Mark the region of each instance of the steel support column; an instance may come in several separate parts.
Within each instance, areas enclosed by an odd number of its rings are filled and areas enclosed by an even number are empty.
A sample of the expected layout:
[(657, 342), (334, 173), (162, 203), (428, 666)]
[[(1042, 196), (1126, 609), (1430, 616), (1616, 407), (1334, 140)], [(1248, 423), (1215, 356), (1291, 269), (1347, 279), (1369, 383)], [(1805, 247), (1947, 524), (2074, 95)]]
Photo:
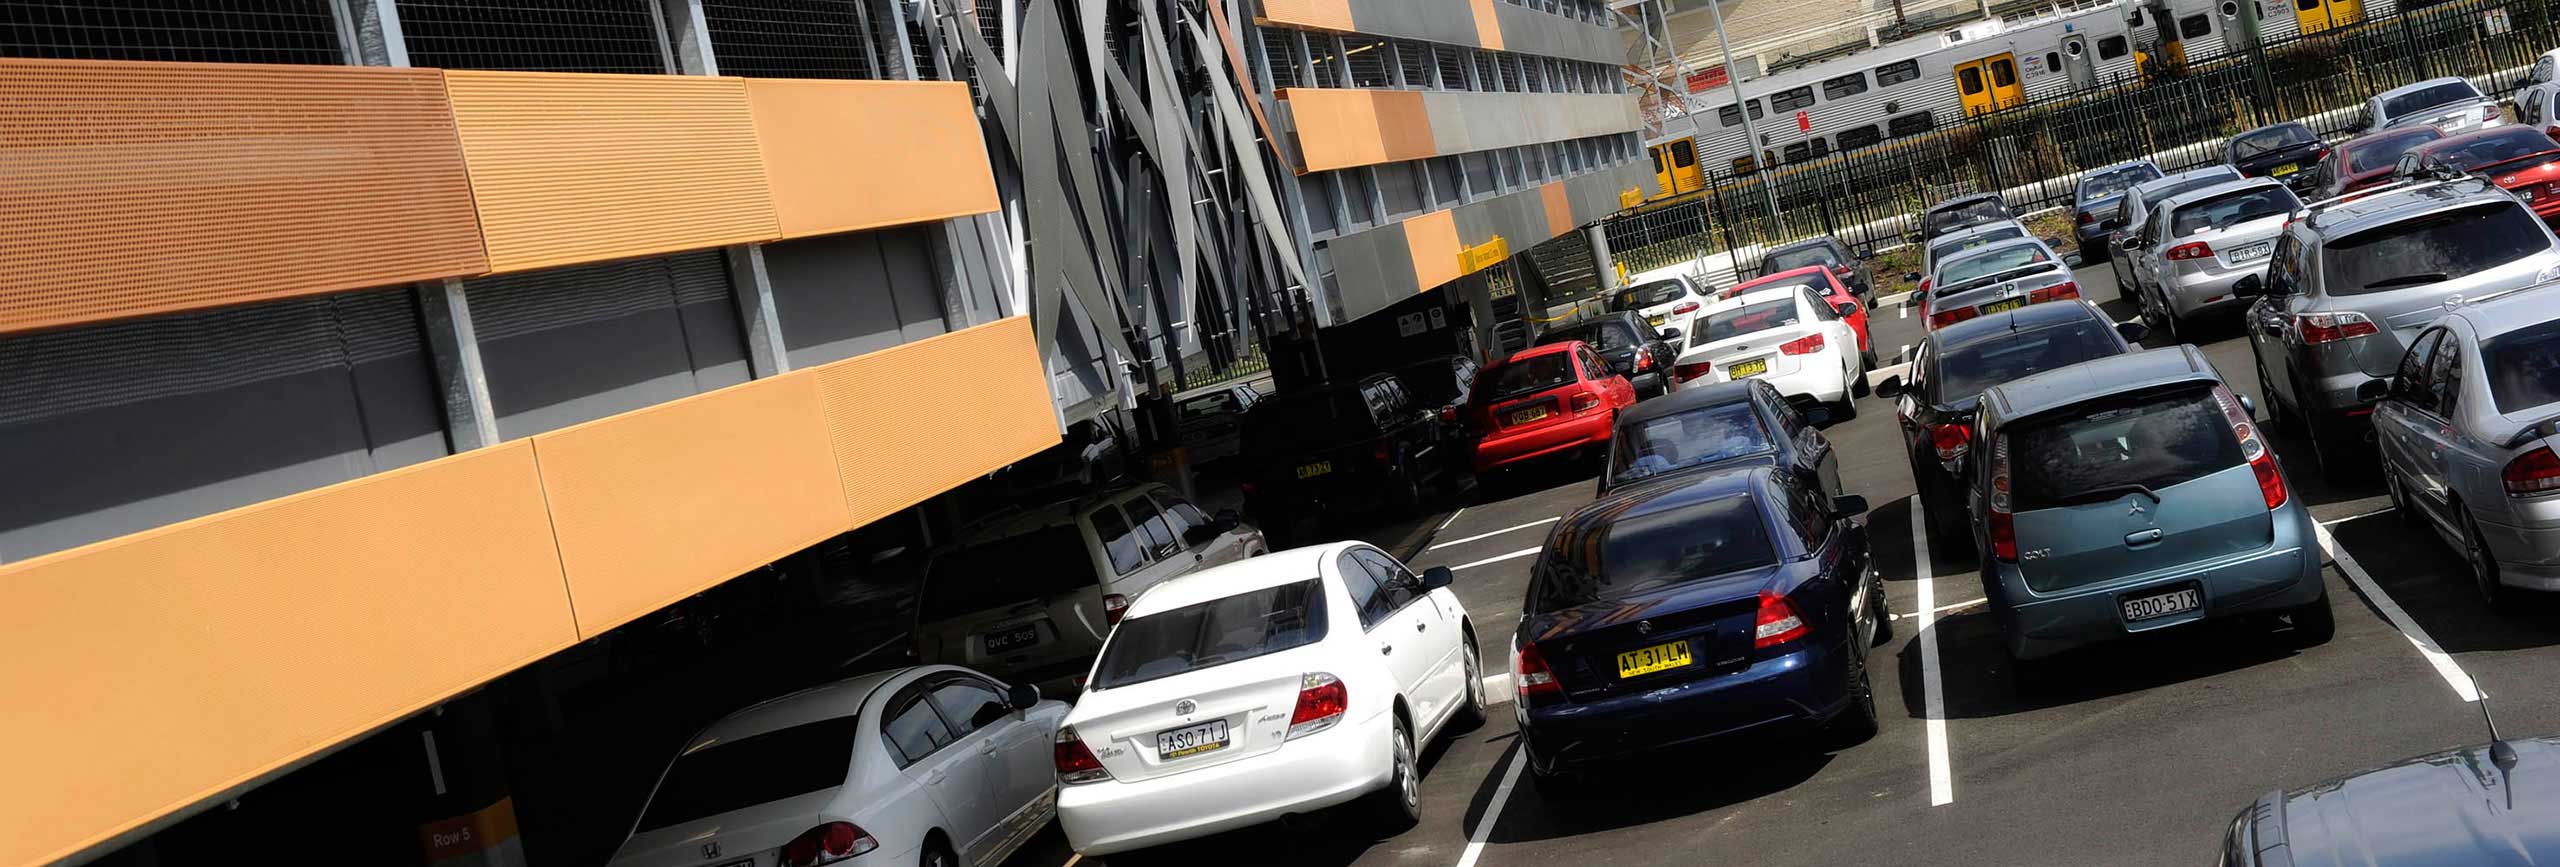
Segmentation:
[(500, 439), (464, 285), (456, 278), (421, 284), (416, 289), (426, 346), (433, 363), (447, 421), (446, 430), (452, 451), (459, 452), (495, 445)]

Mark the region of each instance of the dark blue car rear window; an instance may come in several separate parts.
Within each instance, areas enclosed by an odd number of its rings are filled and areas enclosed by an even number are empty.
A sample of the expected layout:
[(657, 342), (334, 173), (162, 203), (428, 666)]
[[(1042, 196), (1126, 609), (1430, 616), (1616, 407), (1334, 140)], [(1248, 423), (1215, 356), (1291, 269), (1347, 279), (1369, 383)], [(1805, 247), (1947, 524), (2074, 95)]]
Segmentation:
[(1571, 524), (1555, 533), (1533, 572), (1530, 598), (1534, 612), (1559, 610), (1592, 603), (1626, 598), (1690, 581), (1775, 564), (1778, 556), (1754, 497), (1744, 492), (1589, 525)]

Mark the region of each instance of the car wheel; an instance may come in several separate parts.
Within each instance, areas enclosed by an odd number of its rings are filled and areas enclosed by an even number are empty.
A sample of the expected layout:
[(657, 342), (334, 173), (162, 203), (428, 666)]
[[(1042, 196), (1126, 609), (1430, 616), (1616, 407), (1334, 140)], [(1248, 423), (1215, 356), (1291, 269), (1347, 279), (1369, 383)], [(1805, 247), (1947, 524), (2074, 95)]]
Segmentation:
[(2172, 346), (2188, 342), (2187, 336), (2184, 330), (2184, 321), (2174, 308), (2163, 303), (2161, 307), (2160, 317), (2163, 321), (2165, 333), (2170, 337)]
[(1421, 816), (1421, 793), (1415, 746), (1408, 726), (1399, 717), (1391, 728), (1391, 778), (1387, 787), (1374, 794), (1372, 811), (1382, 830), (1389, 834), (1401, 833), (1419, 823)]
[(1893, 618), (1889, 598), (1885, 592), (1881, 580), (1875, 583), (1872, 590), (1872, 616), (1876, 625), (1872, 645), (1879, 646), (1889, 643), (1893, 637)]
[(2458, 509), (2465, 540), (2463, 554), (2476, 588), (2484, 604), (2494, 608), (2504, 602), (2509, 595), (2500, 580), (2498, 567), (2488, 550), (2483, 535), (2467, 509)]
[(2292, 629), (2287, 638), (2289, 643), (2298, 648), (2308, 648), (2327, 643), (2334, 636), (2335, 620), (2329, 597), (2325, 591), (2311, 603), (2286, 613)]
[(2253, 365), (2256, 370), (2260, 392), (2268, 404), (2269, 414), (2267, 428), (2270, 432), (2291, 435), (2299, 432), (2287, 412), (2285, 403), (2273, 387), (2262, 359), (2256, 357), (2253, 350)]
[(1411, 514), (1420, 508), (1422, 498), (1418, 474), (1407, 459), (1399, 455), (1394, 465), (1395, 469), (1390, 479), (1389, 502), (1390, 508), (1398, 514)]
[(919, 858), (919, 867), (958, 867), (958, 862), (946, 843), (938, 839), (928, 842)]
[(1924, 467), (1916, 457), (1913, 462), (1913, 472), (1918, 485), (1921, 503), (1932, 545), (1962, 556), (1972, 556), (1973, 546), (1969, 524), (1960, 510), (1949, 484), (1941, 478), (1943, 471), (1933, 466)]
[(2380, 463), (2386, 489), (2394, 512), (2403, 524), (2409, 526), (2421, 526), (2425, 523), (2424, 516), (2416, 512), (2416, 502), (2407, 492), (2398, 472), (2389, 459), (2385, 458)]
[(1833, 750), (1842, 750), (1872, 739), (1878, 731), (1879, 717), (1864, 653), (1853, 653), (1847, 679), (1850, 705), (1824, 725), (1823, 736), (1825, 746)]
[(1588, 790), (1589, 780), (1584, 773), (1569, 771), (1538, 771), (1533, 760), (1527, 775), (1532, 787), (1536, 789), (1551, 808), (1581, 798)]
[(1480, 726), (1486, 721), (1486, 696), (1480, 666), (1480, 651), (1477, 643), (1471, 633), (1462, 630), (1461, 636), (1465, 643), (1463, 650), (1463, 667), (1466, 680), (1466, 693), (1465, 702), (1456, 712), (1455, 722), (1463, 730), (1471, 730)]

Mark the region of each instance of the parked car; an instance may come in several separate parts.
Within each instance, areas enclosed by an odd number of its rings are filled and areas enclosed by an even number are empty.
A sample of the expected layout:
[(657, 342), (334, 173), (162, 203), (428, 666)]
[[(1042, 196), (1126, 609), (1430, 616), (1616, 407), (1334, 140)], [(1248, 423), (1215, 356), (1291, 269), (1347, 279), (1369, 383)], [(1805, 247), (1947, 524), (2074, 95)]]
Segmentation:
[(1402, 514), (1419, 508), (1428, 489), (1464, 466), (1464, 447), (1445, 438), (1437, 407), (1423, 404), (1394, 375), (1377, 373), (1349, 382), (1286, 390), (1261, 400), (1245, 420), (1242, 457), (1251, 467), (1242, 486), (1246, 515), (1265, 527), (1295, 538), (1301, 524), (1332, 512), (1388, 511)]
[(1967, 471), (1977, 549), (1988, 553), (1983, 574), (1988, 605), (2021, 688), (2037, 689), (2049, 671), (2041, 662), (2071, 648), (2213, 620), (2260, 614), (2282, 615), (2294, 640), (2306, 646), (2327, 641), (2335, 626), (2321, 575), (2323, 559), (2309, 511), (2292, 493), (2274, 452), (2252, 422), (2249, 401), (2233, 395), (2197, 348), (2178, 346), (2092, 360), (1989, 387), (1980, 399), (1980, 434), (1987, 453)]
[(2281, 181), (2298, 193), (2310, 191), (2317, 173), (2313, 170), (2330, 149), (2308, 126), (2296, 121), (2286, 121), (2241, 133), (2233, 137), (2225, 146), (2225, 162), (2248, 178), (2272, 178)]
[(2382, 767), (2288, 791), (2270, 792), (2244, 808), (2228, 823), (2218, 863), (2222, 867), (2295, 867), (2299, 865), (2359, 864), (2374, 867), (2430, 867), (2434, 865), (2538, 864), (2560, 860), (2559, 811), (2537, 783), (2560, 773), (2560, 739), (2536, 738), (2502, 741), (2414, 757)]
[(2391, 181), (2401, 156), (2417, 146), (2446, 137), (2443, 131), (2431, 126), (2416, 126), (2391, 129), (2354, 138), (2333, 147), (2315, 170), (2314, 189), (2307, 197), (2316, 200), (2336, 198), (2357, 193)]
[(1482, 474), (1560, 455), (1596, 455), (1607, 450), (1616, 415), (1638, 403), (1634, 387), (1585, 343), (1575, 341), (1531, 347), (1488, 369), (1471, 411), (1480, 439), (1474, 444), (1472, 462), (1475, 472)]
[(1697, 310), (1707, 298), (1707, 293), (1700, 290), (1689, 277), (1676, 276), (1640, 283), (1618, 292), (1610, 300), (1609, 309), (1613, 311), (1630, 311), (1641, 315), (1650, 328), (1659, 329), (1683, 319)]
[(2303, 210), (2303, 204), (2290, 187), (2271, 178), (2254, 178), (2201, 188), (2162, 200), (2129, 249), (2142, 250), (2142, 258), (2132, 263), (2137, 277), (2134, 294), (2146, 323), (2167, 335), (2169, 343), (2187, 342), (2186, 329), (2189, 321), (2211, 315), (2233, 318), (2251, 302), (2235, 294), (2232, 288), (2243, 276), (2264, 274), (2275, 244), (2285, 225)]
[(1855, 417), (1853, 388), (1862, 383), (1864, 371), (1856, 334), (1844, 318), (1856, 309), (1827, 303), (1808, 286), (1797, 284), (1758, 289), (1710, 304), (1692, 320), (1687, 332), (1688, 344), (1675, 365), (1675, 375), (1685, 383), (1716, 377), (1729, 381), (1762, 376), (1791, 400), (1829, 405), (1832, 419), (1844, 421)]
[(1766, 251), (1760, 271), (1763, 277), (1773, 276), (1803, 268), (1818, 266), (1829, 269), (1834, 277), (1857, 299), (1866, 299), (1872, 295), (1872, 280), (1866, 264), (1872, 255), (1864, 251), (1852, 252), (1848, 246), (1835, 237), (1822, 236), (1779, 246)]
[(2415, 339), (2389, 379), (2367, 384), (2366, 394), (2377, 399), (2372, 421), (2381, 452), (2383, 477), (2397, 512), (2413, 524), (2431, 528), (2466, 560), (2479, 595), (2493, 605), (2512, 587), (2560, 591), (2560, 457), (2553, 448), (2560, 443), (2560, 292), (2536, 288), (2454, 308)]
[(2212, 165), (2173, 174), (2135, 185), (2121, 200), (2118, 220), (2117, 249), (2109, 260), (2111, 272), (2115, 279), (2119, 298), (2135, 302), (2139, 297), (2134, 290), (2138, 275), (2132, 268), (2132, 260), (2138, 258), (2139, 248), (2128, 246), (2138, 240), (2139, 231), (2152, 217), (2151, 211), (2161, 202), (2175, 195), (2210, 186), (2241, 179), (2237, 170), (2225, 165)]
[(1535, 561), (1514, 642), (1515, 718), (1533, 785), (1571, 789), (1601, 762), (1656, 754), (1661, 748), (1756, 730), (1806, 727), (1823, 732), (1830, 747), (1843, 748), (1874, 736), (1878, 718), (1868, 672), (1870, 648), (1889, 637), (1890, 612), (1864, 527), (1854, 519), (1867, 508), (1863, 497), (1832, 497), (1800, 473), (1753, 466), (1634, 486), (1576, 509), (1562, 519)]
[(633, 829), (608, 863), (617, 867), (689, 867), (700, 864), (806, 865), (844, 863), (946, 866), (1001, 863), (1047, 824), (1057, 804), (1051, 739), (1069, 709), (1026, 685), (1008, 686), (964, 667), (918, 666), (869, 674), (782, 696), (732, 713), (688, 739), (658, 779)]
[(2362, 449), (2372, 405), (2361, 393), (2365, 383), (2392, 374), (2417, 333), (2444, 313), (2447, 301), (2524, 287), (2560, 276), (2560, 259), (2551, 230), (2515, 197), (2475, 178), (2380, 192), (2311, 209), (2280, 237), (2265, 278), (2244, 277), (2232, 287), (2236, 295), (2255, 297), (2246, 320), (2262, 394), (2270, 401), (2270, 427), (2307, 436), (2324, 474), (2354, 476), (2371, 464)]
[(1669, 374), (1678, 351), (1656, 327), (1649, 326), (1644, 318), (1632, 312), (1606, 313), (1591, 320), (1548, 333), (1540, 338), (1539, 346), (1579, 341), (1584, 343), (1609, 364), (1611, 369), (1628, 380), (1640, 401), (1667, 393), (1674, 385)]
[(1920, 217), (1920, 230), (1910, 238), (1914, 244), (1924, 244), (1950, 232), (1981, 225), (2006, 221), (2016, 221), (2016, 217), (1997, 194), (1986, 193), (1963, 196), (1943, 201), (1927, 209)]
[(1937, 264), (1960, 253), (2000, 241), (2028, 237), (2024, 224), (2012, 221), (1981, 225), (1949, 233), (1929, 243), (1923, 250), (1919, 270), (1905, 274), (1905, 281), (1914, 284), (1921, 295), (1922, 314), (1925, 318), (1930, 275), (1934, 273)]
[(2476, 174), (2517, 195), (2547, 222), (2560, 217), (2560, 143), (2538, 129), (2510, 126), (2433, 141), (2403, 155), (2394, 175), (2402, 179), (2424, 179), (2451, 174)]
[(2085, 302), (2035, 305), (1975, 318), (1927, 334), (1915, 349), (1907, 373), (1885, 379), (1876, 389), (1878, 395), (1894, 401), (1911, 471), (1931, 532), (1952, 547), (1970, 544), (1964, 491), (1966, 463), (1976, 441), (1976, 411), (1981, 392), (1989, 386), (2092, 359), (2134, 352), (2147, 331), (2141, 324), (2115, 324), (2093, 303)]
[(1422, 812), (1419, 755), (1441, 733), (1482, 720), (1486, 703), (1475, 628), (1445, 566), (1416, 575), (1392, 556), (1360, 542), (1344, 542), (1273, 554), (1170, 582), (1138, 600), (1097, 659), (1091, 684), (1054, 736), (1059, 818), (1071, 848), (1088, 858), (1179, 841), (1362, 799), (1389, 834), (1415, 825)]
[(1179, 438), (1194, 465), (1204, 465), (1232, 458), (1240, 449), (1242, 418), (1262, 396), (1253, 386), (1243, 383), (1232, 383), (1177, 398), (1175, 408)]
[(2136, 184), (2161, 177), (2164, 172), (2150, 160), (2136, 160), (2088, 171), (2076, 185), (2073, 200), (2073, 238), (2084, 261), (2094, 263), (2112, 255), (2114, 234), (2121, 228), (2119, 203), (2126, 191)]
[(1107, 490), (1073, 500), (996, 517), (964, 532), (953, 546), (930, 557), (918, 593), (915, 648), (920, 661), (964, 665), (1015, 681), (1035, 684), (1053, 696), (1073, 694), (1106, 633), (1132, 600), (1159, 583), (1198, 569), (1243, 559), (1269, 549), (1262, 534), (1229, 510), (1210, 517), (1164, 485), (1150, 483)]
[(1599, 479), (1598, 492), (1602, 497), (1623, 486), (1739, 466), (1778, 466), (1812, 474), (1823, 492), (1836, 496), (1844, 493), (1836, 453), (1827, 437), (1815, 426), (1828, 422), (1828, 411), (1820, 408), (1800, 409), (1785, 400), (1767, 380), (1755, 378), (1692, 388), (1664, 400), (1647, 403), (1621, 414), (1612, 438), (1611, 456)]
[(1442, 442), (1462, 443), (1471, 441), (1466, 415), (1481, 369), (1475, 360), (1466, 356), (1452, 354), (1410, 363), (1394, 370), (1393, 374), (1406, 389), (1411, 400), (1421, 407), (1434, 413), (1441, 422)]
[(2371, 97), (2366, 104), (2367, 133), (2408, 126), (2433, 126), (2453, 135), (2496, 126), (2503, 122), (2503, 113), (2496, 103), (2463, 78), (2448, 76), (2394, 88)]
[[(1836, 272), (1817, 266), (1807, 266), (1744, 283), (1720, 293), (1719, 298), (1730, 298), (1758, 290), (1798, 284), (1812, 289), (1823, 302), (1836, 310), (1846, 310), (1841, 316), (1855, 335), (1863, 369), (1875, 369), (1877, 361), (1869, 328), (1869, 310), (1859, 297), (1852, 294), (1839, 280)], [(1864, 395), (1864, 382), (1854, 385), (1858, 394)]]
[[(2513, 99), (2516, 123), (2560, 138), (2560, 88), (2551, 81), (2533, 81), (2529, 79)], [(2554, 62), (2552, 56), (2560, 52), (2547, 52), (2534, 64), (2537, 71)]]
[(1933, 287), (1925, 303), (1924, 330), (1932, 330), (1980, 316), (2048, 301), (2080, 298), (2080, 292), (2068, 261), (2036, 238), (2023, 238), (1987, 245), (1943, 260), (1931, 280)]

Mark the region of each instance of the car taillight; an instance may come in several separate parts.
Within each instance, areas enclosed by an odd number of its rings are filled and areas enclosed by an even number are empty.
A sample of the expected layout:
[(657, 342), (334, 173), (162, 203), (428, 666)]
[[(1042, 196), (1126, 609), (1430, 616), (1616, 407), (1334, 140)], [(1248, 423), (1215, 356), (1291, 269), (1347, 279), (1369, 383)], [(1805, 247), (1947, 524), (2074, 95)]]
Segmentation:
[(2243, 456), (2255, 473), (2266, 507), (2271, 510), (2283, 505), (2288, 500), (2288, 492), (2273, 455), (2263, 441), (2248, 414), (2227, 387), (2217, 386), (2214, 393), (2234, 436), (2239, 441)]
[(2085, 211), (2077, 214), (2077, 222), (2083, 224), (2090, 224), (2095, 223), (2097, 219), (2095, 212)]
[(2016, 562), (2018, 552), (2011, 501), (2009, 463), (2009, 436), (2004, 434), (1996, 438), (1992, 448), (1990, 490), (1986, 502), (1987, 507), (1986, 524), (1994, 558), (2004, 562)]
[(1588, 392), (1582, 392), (1572, 396), (1570, 400), (1571, 410), (1577, 414), (1595, 409), (1600, 405), (1601, 401), (1599, 394)]
[(1452, 405), (1445, 405), (1439, 409), (1438, 417), (1445, 424), (1450, 423), (1454, 423), (1458, 420), (1459, 414), (1457, 408)]
[(1373, 458), (1376, 463), (1383, 464), (1390, 462), (1392, 455), (1388, 444), (1382, 443), (1375, 447), (1373, 451)]
[(1072, 785), (1098, 782), (1111, 779), (1110, 773), (1081, 739), (1072, 727), (1061, 727), (1054, 738), (1053, 755), (1059, 782)]
[(1516, 688), (1523, 699), (1560, 697), (1563, 692), (1561, 685), (1554, 677), (1550, 668), (1534, 643), (1522, 643), (1515, 653), (1514, 665), (1516, 677)]
[(1284, 740), (1322, 731), (1339, 723), (1345, 716), (1348, 704), (1348, 688), (1331, 673), (1314, 672), (1302, 675), (1302, 685)]
[(1929, 429), (1934, 450), (1941, 461), (1955, 461), (1968, 452), (1972, 431), (1969, 425), (1960, 423), (1932, 424)]
[(1708, 376), (1712, 373), (1713, 367), (1712, 363), (1702, 363), (1679, 364), (1674, 369), (1674, 375), (1676, 379), (1683, 383)]
[(1819, 351), (1825, 347), (1825, 340), (1823, 335), (1817, 333), (1779, 345), (1781, 353), (1787, 355), (1803, 355)]
[(2502, 110), (2497, 106), (2493, 104), (2482, 107), (2481, 119), (2485, 122), (2494, 122), (2502, 119)]
[(2060, 299), (2075, 299), (2081, 296), (2076, 282), (2065, 282), (2060, 284), (2030, 291), (2029, 303), (2039, 303)]
[(2212, 257), (2215, 253), (2208, 243), (2199, 241), (2179, 245), (2170, 249), (2166, 254), (2166, 258), (2172, 261), (2185, 261)]
[(1121, 621), (1129, 604), (1128, 599), (1122, 594), (1107, 594), (1102, 601), (1107, 624), (1116, 624)]
[(1809, 633), (1809, 627), (1786, 598), (1764, 588), (1759, 594), (1755, 626), (1754, 649), (1765, 649), (1803, 637)]
[(1653, 365), (1653, 358), (1651, 352), (1639, 351), (1635, 355), (1635, 360), (1632, 366), (1633, 370), (1639, 372), (1651, 369)]
[(1950, 310), (1933, 312), (1929, 314), (1929, 321), (1932, 329), (1975, 318), (1979, 312), (1973, 307), (1960, 307)]
[(810, 829), (792, 840), (782, 848), (778, 863), (779, 867), (808, 867), (839, 862), (864, 854), (878, 848), (877, 841), (859, 827), (847, 822), (831, 822)]
[(2305, 343), (2315, 345), (2375, 334), (2379, 331), (2372, 321), (2361, 313), (2351, 312), (2301, 314), (2297, 316), (2297, 326)]
[(2506, 490), (2512, 496), (2536, 496), (2560, 491), (2560, 455), (2555, 455), (2552, 449), (2546, 446), (2524, 454), (2508, 464), (2502, 473)]
[(1674, 307), (1671, 312), (1672, 315), (1680, 315), (1692, 313), (1700, 309), (1700, 304), (1695, 301), (1686, 301)]

